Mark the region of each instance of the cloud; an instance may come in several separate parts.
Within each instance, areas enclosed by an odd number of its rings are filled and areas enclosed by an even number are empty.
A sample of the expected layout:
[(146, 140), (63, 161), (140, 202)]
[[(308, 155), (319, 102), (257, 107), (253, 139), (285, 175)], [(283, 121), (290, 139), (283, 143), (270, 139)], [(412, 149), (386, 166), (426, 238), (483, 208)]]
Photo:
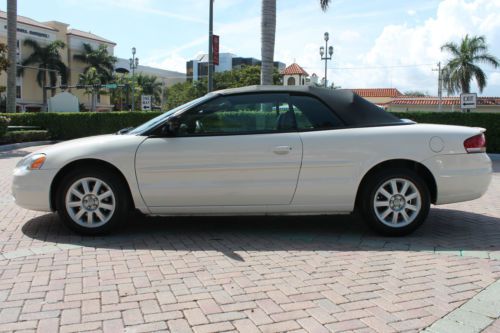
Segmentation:
[(352, 30), (343, 30), (338, 36), (338, 40), (342, 42), (349, 41), (351, 41), (359, 39), (361, 35), (359, 32)]
[[(100, 0), (93, 0), (91, 1), (87, 1), (86, 6), (92, 5), (101, 10), (103, 6), (115, 7), (130, 10), (135, 12), (139, 12), (147, 14), (152, 14), (158, 16), (167, 17), (173, 19), (195, 23), (207, 24), (208, 19), (202, 19), (191, 13), (191, 15), (186, 15), (175, 12), (169, 10), (165, 10), (159, 9), (154, 4), (153, 0), (108, 0), (104, 1)], [(72, 0), (68, 0), (72, 3), (76, 3), (80, 4), (82, 1)]]
[[(386, 26), (378, 37), (369, 51), (361, 57), (364, 66), (394, 66), (401, 65), (434, 64), (440, 61), (445, 63), (448, 58), (447, 54), (441, 52), (440, 47), (448, 41), (458, 42), (465, 34), (476, 35), (485, 35), (491, 47), (490, 51), (494, 54), (500, 54), (500, 0), (477, 0), (473, 1), (455, 0), (444, 0), (439, 5), (435, 16), (416, 26), (410, 26), (406, 24)], [(386, 70), (370, 71), (370, 75), (366, 76), (364, 82), (365, 86), (385, 86), (392, 85), (404, 90), (413, 89), (430, 88), (431, 92), (437, 90), (437, 74), (431, 70), (435, 66), (427, 65), (401, 70)], [(354, 84), (351, 79), (347, 82)]]
[(413, 9), (409, 9), (408, 11), (407, 9), (407, 14), (410, 16), (415, 16), (417, 12), (415, 12), (417, 11)]
[(145, 61), (145, 65), (153, 67), (161, 68), (162, 69), (184, 73), (186, 72), (186, 63), (187, 59), (175, 52), (171, 52), (170, 54), (164, 56), (160, 59), (153, 60), (149, 59)]

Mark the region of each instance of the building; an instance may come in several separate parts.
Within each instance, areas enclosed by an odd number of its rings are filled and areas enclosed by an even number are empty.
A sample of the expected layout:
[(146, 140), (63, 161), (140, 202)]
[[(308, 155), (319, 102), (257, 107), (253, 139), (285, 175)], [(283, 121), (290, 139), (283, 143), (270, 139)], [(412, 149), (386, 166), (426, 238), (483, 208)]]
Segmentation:
[(309, 75), (301, 66), (296, 63), (292, 63), (292, 64), (285, 68), (280, 73), (283, 77), (283, 85), (286, 86), (306, 85), (310, 84), (311, 80), (310, 81)]
[[(439, 111), (439, 98), (435, 96), (413, 96), (405, 95), (395, 88), (370, 88), (366, 89), (352, 89), (355, 93), (389, 111), (398, 112), (416, 112), (420, 111), (435, 112)], [(500, 112), (500, 97), (477, 97), (477, 108), (470, 111), (472, 112)], [(442, 112), (460, 112), (460, 96), (442, 97)]]
[[(102, 44), (106, 45), (110, 54), (114, 52), (115, 43), (111, 41), (91, 33), (82, 31), (77, 29), (70, 29), (68, 24), (55, 21), (45, 22), (41, 22), (22, 16), (18, 16), (17, 23), (18, 51), (18, 62), (20, 63), (31, 54), (32, 49), (23, 45), (24, 41), (29, 38), (34, 40), (43, 45), (54, 41), (59, 40), (65, 43), (66, 47), (60, 51), (62, 59), (68, 70), (68, 85), (72, 86), (76, 85), (79, 80), (79, 76), (84, 70), (87, 64), (74, 60), (73, 56), (81, 52), (84, 43), (88, 43), (94, 48), (98, 47)], [(24, 68), (24, 75), (17, 77), (17, 109), (20, 111), (40, 111), (43, 106), (42, 88), (38, 84), (36, 78), (38, 72), (38, 68)], [(7, 44), (6, 12), (0, 10), (0, 42)], [(110, 103), (109, 95), (100, 95), (98, 99), (97, 110), (109, 110), (113, 107)], [(78, 97), (79, 101), (89, 107), (90, 103), (90, 96), (86, 95), (84, 91), (80, 89), (71, 89), (71, 92)], [(6, 86), (6, 73), (0, 74), (0, 85)], [(56, 92), (61, 91), (56, 88)], [(48, 96), (52, 96), (49, 91)]]
[(398, 89), (394, 88), (369, 88), (367, 89), (352, 89), (353, 92), (375, 104), (381, 106), (385, 106), (395, 98), (397, 97), (404, 96)]
[[(235, 69), (240, 69), (245, 66), (250, 66), (261, 65), (261, 61), (255, 58), (249, 57), (239, 57), (231, 53), (219, 53), (219, 65), (214, 65), (214, 72), (220, 72), (229, 71)], [(197, 81), (199, 78), (208, 77), (208, 62), (209, 64), (208, 54), (203, 54), (192, 60), (186, 62), (186, 73), (187, 79)], [(285, 64), (276, 60), (273, 65), (280, 71), (285, 68)]]
[[(421, 97), (407, 96), (401, 96), (395, 98), (388, 103), (386, 107), (388, 111), (399, 112), (411, 112), (420, 111), (435, 112), (439, 110), (439, 98), (432, 96)], [(487, 113), (500, 112), (500, 97), (477, 97), (477, 109), (471, 109), (470, 112), (482, 112)], [(442, 112), (461, 112), (460, 99), (459, 95), (452, 97), (442, 97)]]
[[(158, 80), (162, 82), (164, 87), (168, 87), (174, 84), (184, 82), (186, 81), (186, 74), (184, 73), (174, 71), (166, 70), (154, 67), (139, 65), (135, 70), (135, 74), (140, 74), (152, 76), (157, 76)], [(125, 74), (130, 73), (130, 64), (129, 59), (117, 58), (117, 62), (115, 64), (115, 72)]]

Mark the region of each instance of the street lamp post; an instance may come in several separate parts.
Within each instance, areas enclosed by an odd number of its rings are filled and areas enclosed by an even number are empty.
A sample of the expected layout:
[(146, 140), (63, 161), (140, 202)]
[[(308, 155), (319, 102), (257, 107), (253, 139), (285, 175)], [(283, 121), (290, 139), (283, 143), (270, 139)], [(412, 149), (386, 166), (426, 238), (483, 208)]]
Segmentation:
[[(320, 51), (321, 60), (325, 60), (325, 66), (324, 83), (325, 89), (327, 86), (327, 62), (332, 59), (333, 54), (334, 50), (332, 45), (328, 47), (329, 36), (329, 32), (324, 32), (325, 47), (321, 46), (319, 51)], [(325, 53), (327, 52), (328, 54)]]
[(129, 59), (130, 67), (130, 68), (132, 71), (132, 111), (136, 110), (135, 109), (135, 80), (134, 82), (135, 76), (135, 71), (138, 67), (139, 62), (139, 58), (135, 57), (136, 52), (136, 48), (134, 46), (132, 49), (132, 58)]

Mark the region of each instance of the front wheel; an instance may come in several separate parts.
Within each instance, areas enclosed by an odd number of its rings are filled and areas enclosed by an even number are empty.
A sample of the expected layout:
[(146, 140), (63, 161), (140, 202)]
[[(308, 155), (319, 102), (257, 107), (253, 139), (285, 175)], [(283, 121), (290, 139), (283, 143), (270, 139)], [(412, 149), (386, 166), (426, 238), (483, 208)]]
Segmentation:
[(361, 211), (365, 219), (370, 226), (377, 231), (385, 235), (394, 236), (399, 236), (411, 233), (423, 223), (427, 217), (430, 207), (430, 197), (427, 185), (419, 175), (411, 170), (403, 169), (388, 169), (372, 175), (364, 187), (361, 198)]
[(62, 181), (57, 194), (57, 210), (64, 224), (73, 230), (81, 234), (92, 235), (107, 233), (120, 223), (124, 221), (128, 208), (127, 191), (124, 184), (119, 177), (112, 173), (99, 170), (89, 170), (87, 171), (76, 171), (66, 175)]

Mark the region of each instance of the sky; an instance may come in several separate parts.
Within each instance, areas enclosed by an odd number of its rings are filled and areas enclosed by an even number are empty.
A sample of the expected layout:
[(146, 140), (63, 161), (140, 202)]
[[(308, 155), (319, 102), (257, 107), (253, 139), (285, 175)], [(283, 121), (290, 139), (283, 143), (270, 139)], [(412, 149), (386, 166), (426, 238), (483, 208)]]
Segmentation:
[[(310, 74), (315, 73), (320, 77), (324, 77), (324, 62), (320, 61), (319, 47), (324, 45), (323, 33), (330, 32), (330, 45), (334, 46), (333, 61), (328, 63), (328, 79), (344, 88), (377, 88), (394, 87), (403, 92), (417, 90), (437, 95), (438, 72), (434, 71), (439, 61), (444, 64), (450, 56), (440, 50), (440, 46), (449, 41), (458, 42), (465, 34), (485, 36), (491, 53), (500, 58), (500, 0), (333, 0), (327, 12), (320, 10), (319, 0), (277, 0), (277, 23), (275, 59), (288, 65), (295, 61)], [(129, 59), (131, 47), (136, 46), (141, 65), (148, 65), (170, 70), (185, 72), (185, 62), (208, 50), (208, 0), (18, 0), (18, 13), (40, 21), (56, 20), (68, 23), (71, 27), (91, 32), (116, 42), (115, 56)], [(261, 0), (214, 0), (214, 33), (220, 35), (220, 52), (230, 52), (239, 56), (260, 58), (260, 20)], [(482, 96), (500, 96), (500, 69), (483, 66), (488, 78), (488, 85)], [(5, 0), (0, 9), (5, 10)], [(473, 91), (478, 90), (474, 84)]]

